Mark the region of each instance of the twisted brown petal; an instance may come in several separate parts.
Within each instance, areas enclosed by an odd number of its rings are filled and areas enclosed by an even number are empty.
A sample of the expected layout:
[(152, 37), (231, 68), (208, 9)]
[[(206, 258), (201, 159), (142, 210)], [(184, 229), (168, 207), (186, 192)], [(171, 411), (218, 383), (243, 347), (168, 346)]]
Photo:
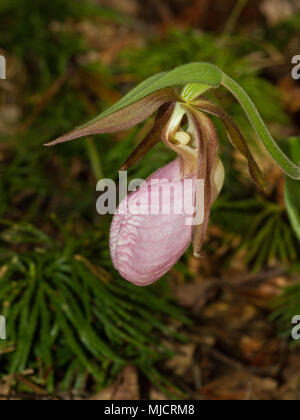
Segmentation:
[(252, 155), (250, 151), (246, 141), (241, 132), (239, 128), (230, 115), (226, 113), (223, 109), (219, 107), (215, 104), (205, 99), (201, 98), (192, 104), (201, 110), (221, 118), (227, 130), (228, 135), (230, 140), (232, 144), (248, 161), (249, 170), (251, 177), (257, 186), (261, 189), (266, 190), (267, 187), (264, 176), (258, 165)]
[(192, 119), (195, 130), (196, 140), (198, 152), (197, 163), (197, 179), (204, 179), (205, 183), (204, 200), (204, 220), (203, 224), (194, 226), (193, 231), (193, 251), (195, 257), (199, 258), (202, 246), (204, 242), (209, 222), (209, 218), (213, 199), (213, 193), (212, 184), (213, 170), (216, 163), (218, 152), (218, 140), (215, 128), (211, 120), (204, 114), (202, 112), (196, 111), (191, 107), (187, 107), (188, 116)]
[(130, 155), (120, 169), (124, 171), (128, 169), (139, 162), (161, 139), (161, 133), (163, 128), (171, 116), (174, 108), (174, 104), (170, 105), (166, 104), (159, 108), (154, 125), (148, 134), (138, 145)]

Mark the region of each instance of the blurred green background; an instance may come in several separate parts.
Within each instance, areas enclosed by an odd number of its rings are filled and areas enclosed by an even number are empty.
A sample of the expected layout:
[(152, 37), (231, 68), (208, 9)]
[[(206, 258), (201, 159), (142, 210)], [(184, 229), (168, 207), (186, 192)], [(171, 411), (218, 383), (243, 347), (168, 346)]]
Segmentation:
[[(127, 132), (81, 139), (49, 149), (42, 145), (99, 113), (148, 76), (192, 61), (206, 61), (216, 64), (241, 84), (253, 99), (274, 137), (288, 153), (294, 153), (287, 139), (299, 137), (300, 85), (291, 78), (291, 58), (300, 53), (300, 9), (298, 0), (219, 0), (212, 2), (208, 0), (51, 0), (0, 0), (0, 53), (7, 59), (7, 79), (0, 82), (0, 311), (7, 319), (7, 340), (0, 341), (0, 398), (88, 398), (94, 394), (98, 398), (162, 398), (237, 399), (247, 393), (248, 375), (254, 383), (251, 399), (287, 399), (300, 391), (300, 375), (290, 383), (290, 375), (285, 373), (286, 366), (300, 366), (298, 346), (290, 346), (290, 319), (300, 312), (299, 226), (291, 214), (299, 215), (300, 201), (298, 183), (288, 186), (295, 200), (286, 206), (284, 176), (259, 144), (239, 105), (223, 89), (212, 97), (232, 115), (242, 130), (265, 173), (269, 187), (266, 193), (258, 192), (247, 174), (247, 163), (231, 148), (221, 124), (216, 120), (226, 174), (225, 187), (213, 210), (208, 237), (200, 262), (194, 260), (189, 251), (169, 274), (154, 286), (142, 289), (127, 284), (113, 269), (109, 256), (108, 241), (110, 218), (97, 216), (95, 208), (97, 180), (103, 177), (117, 179), (120, 166), (149, 128), (150, 121)], [(132, 178), (145, 178), (174, 157), (161, 143), (129, 173)], [(239, 365), (246, 375), (234, 391), (224, 378)], [(120, 384), (120, 378), (127, 384), (128, 396)], [(282, 395), (283, 385), (290, 393)], [(268, 386), (261, 379), (268, 377)]]

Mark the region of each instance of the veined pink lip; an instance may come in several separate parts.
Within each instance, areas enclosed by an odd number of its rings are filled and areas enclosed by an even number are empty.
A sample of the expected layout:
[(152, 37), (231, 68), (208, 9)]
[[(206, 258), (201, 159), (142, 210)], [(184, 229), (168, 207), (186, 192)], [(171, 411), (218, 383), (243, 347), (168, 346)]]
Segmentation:
[[(186, 225), (187, 211), (180, 214), (163, 214), (163, 205), (168, 204), (173, 209), (177, 189), (183, 190), (184, 181), (181, 177), (180, 160), (176, 159), (151, 175), (137, 192), (131, 193), (127, 198), (127, 202), (120, 203), (119, 210), (127, 206), (129, 210), (128, 214), (121, 214), (117, 212), (113, 219), (110, 235), (110, 247), (111, 255), (114, 266), (125, 279), (138, 286), (146, 286), (152, 284), (168, 272), (187, 250), (192, 240), (192, 226)], [(171, 199), (169, 204), (160, 199), (159, 214), (130, 214), (130, 204), (134, 200), (138, 200), (140, 205), (151, 205), (151, 198), (159, 201), (165, 184), (150, 183), (153, 179), (172, 181)], [(192, 206), (195, 190), (192, 182), (184, 186), (184, 195), (190, 195), (190, 202)], [(193, 211), (193, 206), (188, 211), (190, 216)]]
[[(164, 275), (178, 260), (184, 253), (191, 242), (192, 232), (192, 227), (185, 225), (186, 214), (161, 214), (164, 203), (160, 202), (160, 214), (148, 214), (142, 215), (124, 214), (116, 214), (111, 225), (110, 242), (111, 255), (114, 266), (124, 278), (133, 283), (140, 286), (146, 286), (153, 283)], [(160, 180), (165, 179), (172, 182), (172, 188), (181, 187), (180, 165), (177, 159), (157, 171), (148, 178), (143, 186), (139, 191), (132, 193), (127, 197), (129, 210), (131, 201), (138, 198), (141, 205), (143, 202), (151, 204), (151, 196), (159, 199), (160, 190), (163, 190), (163, 185), (151, 186), (151, 180), (155, 179)], [(174, 197), (171, 196), (170, 208), (172, 208)], [(125, 204), (121, 203), (120, 208)]]

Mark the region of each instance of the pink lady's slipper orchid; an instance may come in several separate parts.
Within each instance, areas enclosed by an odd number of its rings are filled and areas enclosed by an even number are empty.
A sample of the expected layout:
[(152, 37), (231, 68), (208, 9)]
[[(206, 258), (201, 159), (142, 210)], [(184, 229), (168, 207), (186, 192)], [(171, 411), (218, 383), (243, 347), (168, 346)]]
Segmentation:
[[(157, 171), (149, 177), (139, 191), (132, 193), (119, 207), (120, 212), (115, 215), (111, 226), (110, 239), (111, 257), (115, 267), (125, 279), (139, 286), (146, 286), (161, 278), (180, 258), (188, 248), (192, 240), (192, 224), (187, 224), (187, 214), (193, 215), (193, 207), (192, 203), (195, 195), (195, 186), (192, 182), (184, 187), (184, 182), (181, 175), (179, 158), (172, 162)], [(220, 160), (212, 174), (213, 191), (211, 201), (214, 202), (223, 185), (224, 175), (223, 167)], [(174, 214), (168, 210), (176, 208), (175, 199), (182, 203), (183, 192), (190, 207), (189, 211)], [(131, 214), (130, 209), (131, 201), (138, 201), (140, 206), (145, 205), (149, 211), (145, 214)], [(157, 214), (151, 214), (152, 199), (159, 207)], [(127, 210), (127, 214), (122, 214), (122, 206)], [(158, 183), (151, 184), (152, 180), (163, 181)], [(168, 192), (164, 201), (164, 191)], [(164, 205), (167, 211), (164, 213)]]
[[(207, 226), (211, 204), (215, 201), (222, 188), (224, 180), (224, 168), (217, 154), (218, 149), (215, 129), (207, 117), (196, 111), (194, 115), (197, 122), (197, 117), (203, 129), (203, 140), (197, 130), (192, 117), (188, 113), (189, 123), (188, 131), (182, 131), (180, 125), (186, 113), (185, 109), (178, 103), (169, 121), (162, 131), (163, 140), (167, 146), (177, 152), (179, 157), (174, 161), (160, 169), (150, 176), (137, 192), (131, 193), (121, 204), (117, 213), (114, 217), (111, 228), (110, 243), (112, 260), (115, 267), (125, 279), (139, 286), (146, 286), (161, 278), (180, 258), (191, 244), (194, 230), (196, 234), (194, 239), (198, 255), (202, 244)], [(204, 191), (204, 202), (197, 202), (197, 206), (204, 206), (204, 218), (198, 226), (188, 222), (188, 215), (193, 216), (195, 211), (197, 187), (196, 182), (197, 175), (207, 180)], [(140, 208), (146, 209), (145, 214), (137, 214), (135, 206), (131, 212), (131, 203), (138, 201)], [(199, 174), (197, 170), (198, 161), (198, 146), (201, 150)], [(183, 206), (183, 202), (188, 204), (189, 209)], [(174, 214), (176, 208), (180, 210)], [(156, 212), (150, 211), (156, 208)]]
[[(91, 121), (47, 145), (53, 145), (87, 135), (116, 132), (127, 129), (143, 121), (157, 110), (157, 114), (152, 130), (127, 159), (122, 169), (125, 170), (139, 162), (150, 149), (162, 140), (166, 146), (177, 153), (177, 159), (154, 173), (134, 192), (129, 195), (120, 205), (111, 225), (110, 244), (112, 261), (115, 267), (124, 278), (137, 285), (144, 286), (153, 283), (166, 273), (178, 260), (192, 242), (195, 257), (199, 257), (208, 226), (211, 207), (221, 191), (224, 180), (224, 169), (218, 154), (218, 140), (215, 128), (207, 114), (219, 117), (224, 123), (231, 143), (248, 161), (250, 175), (259, 188), (265, 188), (264, 178), (249, 149), (246, 141), (232, 118), (220, 107), (203, 96), (207, 90), (223, 86), (230, 90), (242, 105), (253, 127), (274, 159), (289, 177), (300, 180), (300, 168), (291, 162), (282, 152), (272, 138), (251, 100), (238, 84), (215, 66), (207, 63), (192, 63), (178, 68), (170, 72), (156, 75), (140, 84), (115, 105)], [(203, 217), (198, 219), (197, 215), (200, 206), (203, 210)], [(183, 86), (183, 90), (179, 91), (178, 86)]]

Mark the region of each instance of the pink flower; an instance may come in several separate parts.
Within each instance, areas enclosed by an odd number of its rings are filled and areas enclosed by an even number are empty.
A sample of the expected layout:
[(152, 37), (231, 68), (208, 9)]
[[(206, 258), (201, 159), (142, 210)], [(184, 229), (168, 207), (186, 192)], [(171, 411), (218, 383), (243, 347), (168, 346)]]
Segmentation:
[[(161, 139), (167, 147), (177, 153), (178, 159), (155, 172), (138, 190), (131, 194), (121, 203), (112, 223), (110, 237), (111, 258), (115, 267), (125, 279), (137, 285), (144, 286), (151, 284), (164, 275), (180, 258), (192, 241), (194, 257), (200, 257), (208, 226), (211, 207), (222, 189), (224, 178), (224, 169), (219, 157), (219, 147), (216, 129), (208, 115), (212, 115), (221, 119), (225, 126), (231, 143), (248, 161), (250, 175), (260, 188), (265, 188), (264, 176), (252, 156), (246, 141), (233, 119), (220, 107), (203, 96), (204, 92), (216, 86), (212, 84), (195, 83), (191, 81), (185, 85), (180, 94), (177, 86), (170, 86), (170, 81), (175, 74), (183, 72), (181, 81), (192, 76), (191, 69), (198, 65), (192, 64), (173, 71), (168, 74), (156, 76), (144, 82), (107, 111), (85, 124), (47, 145), (53, 145), (87, 135), (116, 132), (127, 129), (143, 121), (157, 111), (153, 127), (148, 134), (136, 147), (124, 163), (122, 170), (126, 170), (138, 163)], [(196, 217), (197, 223), (187, 223), (187, 216), (195, 222), (194, 212), (198, 216), (199, 206), (203, 211), (203, 219)], [(207, 70), (207, 63), (199, 66)], [(163, 198), (169, 190), (170, 198)], [(178, 209), (180, 202), (183, 207), (180, 213)], [(165, 78), (165, 85), (159, 84)], [(210, 67), (210, 71), (215, 71), (215, 67)], [(161, 182), (153, 184), (153, 179)], [(203, 188), (201, 196), (200, 181)], [(186, 197), (189, 204), (186, 208)], [(149, 92), (143, 95), (144, 90)], [(153, 211), (152, 206), (158, 211)]]
[[(112, 260), (115, 267), (125, 279), (139, 286), (146, 286), (152, 284), (169, 271), (185, 252), (191, 243), (192, 239), (192, 226), (187, 224), (187, 217), (193, 215), (195, 191), (195, 182), (184, 182), (181, 176), (180, 161), (176, 159), (150, 176), (138, 191), (130, 194), (125, 201), (121, 203), (117, 213), (113, 219), (110, 235), (110, 247)], [(219, 178), (213, 180), (218, 192), (214, 191), (212, 199), (214, 201), (223, 184), (224, 174), (220, 162), (213, 175)], [(186, 200), (187, 208), (179, 214), (170, 213), (166, 207), (174, 210), (175, 200)], [(158, 204), (159, 214), (152, 214), (148, 211), (148, 214), (135, 214), (135, 202), (144, 210), (150, 210), (151, 204)], [(168, 194), (164, 197), (165, 190), (171, 191), (170, 198), (168, 201)], [(161, 180), (160, 184), (150, 182), (154, 180)], [(126, 209), (128, 214), (119, 214)], [(191, 179), (196, 180), (194, 175)]]

